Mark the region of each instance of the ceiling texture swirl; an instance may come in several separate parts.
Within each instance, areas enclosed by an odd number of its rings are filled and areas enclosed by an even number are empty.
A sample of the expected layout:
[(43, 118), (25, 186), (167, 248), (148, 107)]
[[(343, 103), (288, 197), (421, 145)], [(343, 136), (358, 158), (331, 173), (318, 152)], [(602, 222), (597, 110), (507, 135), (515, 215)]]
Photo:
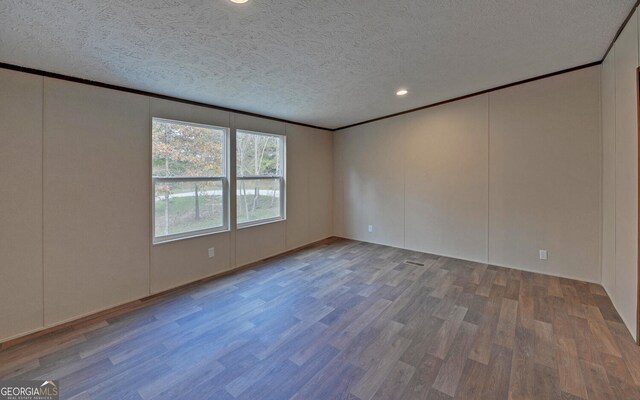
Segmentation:
[[(227, 0), (0, 0), (0, 62), (266, 115), (331, 129), (600, 60), (634, 4), (635, 0), (251, 0), (239, 6)], [(408, 96), (396, 97), (395, 92), (401, 87), (410, 89)]]

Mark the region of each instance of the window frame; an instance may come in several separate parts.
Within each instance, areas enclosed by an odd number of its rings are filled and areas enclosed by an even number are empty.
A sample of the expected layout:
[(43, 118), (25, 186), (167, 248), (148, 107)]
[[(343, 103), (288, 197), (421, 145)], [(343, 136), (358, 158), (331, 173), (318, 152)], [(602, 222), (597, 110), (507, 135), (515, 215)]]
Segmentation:
[[(154, 121), (162, 121), (170, 123), (195, 127), (215, 129), (223, 131), (223, 144), (222, 153), (224, 157), (223, 164), (223, 176), (201, 176), (187, 177), (183, 176), (167, 177), (158, 177), (153, 175), (153, 139), (151, 142), (151, 189), (152, 239), (153, 245), (161, 244), (175, 241), (227, 232), (230, 230), (229, 206), (230, 204), (229, 191), (230, 135), (230, 128), (215, 125), (191, 122), (159, 117), (151, 117), (151, 126), (152, 130)], [(157, 183), (174, 183), (177, 182), (221, 182), (222, 190), (222, 196), (223, 222), (222, 226), (204, 229), (195, 230), (168, 235), (156, 236), (156, 203), (155, 199), (156, 187)]]
[[(243, 129), (236, 129), (235, 169), (236, 175), (236, 191), (235, 195), (236, 209), (236, 228), (240, 229), (279, 222), (286, 221), (286, 173), (287, 169), (286, 156), (286, 148), (287, 146), (286, 135), (269, 133)], [(263, 136), (275, 137), (281, 139), (281, 144), (279, 150), (282, 170), (280, 175), (266, 175), (252, 176), (254, 175), (241, 176), (238, 174), (237, 143), (237, 133), (242, 133)], [(280, 216), (275, 217), (243, 222), (238, 222), (238, 215), (237, 211), (239, 180), (274, 180), (278, 180), (280, 187), (280, 196), (279, 200), (280, 212)]]

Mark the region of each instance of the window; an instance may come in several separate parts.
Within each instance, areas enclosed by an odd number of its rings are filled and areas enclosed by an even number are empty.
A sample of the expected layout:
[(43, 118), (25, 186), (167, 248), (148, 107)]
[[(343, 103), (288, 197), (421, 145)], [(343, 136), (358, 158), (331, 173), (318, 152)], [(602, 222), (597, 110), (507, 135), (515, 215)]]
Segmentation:
[(227, 230), (227, 202), (228, 185), (226, 160), (227, 148), (227, 129), (223, 128), (156, 118), (152, 119), (152, 164), (154, 207), (153, 219), (154, 243)]
[(237, 191), (237, 223), (239, 227), (285, 219), (285, 136), (258, 133), (238, 130), (236, 137)]

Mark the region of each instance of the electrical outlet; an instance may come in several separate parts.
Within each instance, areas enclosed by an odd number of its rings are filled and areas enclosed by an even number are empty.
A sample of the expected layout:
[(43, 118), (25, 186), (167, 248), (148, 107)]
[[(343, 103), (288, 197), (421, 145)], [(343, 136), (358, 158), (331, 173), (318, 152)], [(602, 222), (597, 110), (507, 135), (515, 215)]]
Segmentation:
[(373, 232), (373, 225), (368, 225), (368, 232), (371, 233)]
[(548, 255), (547, 250), (539, 250), (539, 259), (542, 260), (546, 260), (548, 259)]
[(209, 248), (208, 251), (208, 256), (209, 258), (213, 258), (215, 255), (215, 248)]

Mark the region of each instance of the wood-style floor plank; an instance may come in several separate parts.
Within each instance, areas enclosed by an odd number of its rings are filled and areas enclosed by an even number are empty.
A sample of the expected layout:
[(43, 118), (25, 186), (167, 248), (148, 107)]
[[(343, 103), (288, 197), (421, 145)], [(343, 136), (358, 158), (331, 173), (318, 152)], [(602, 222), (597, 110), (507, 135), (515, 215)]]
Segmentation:
[(62, 399), (209, 399), (232, 400), (255, 399), (346, 399), (350, 400), (389, 399), (640, 399), (640, 348), (635, 344), (604, 290), (598, 285), (356, 241), (336, 239), (268, 260), (223, 278), (194, 285), (157, 297), (151, 302), (138, 302), (127, 312), (118, 310), (0, 349), (0, 379), (59, 379)]

